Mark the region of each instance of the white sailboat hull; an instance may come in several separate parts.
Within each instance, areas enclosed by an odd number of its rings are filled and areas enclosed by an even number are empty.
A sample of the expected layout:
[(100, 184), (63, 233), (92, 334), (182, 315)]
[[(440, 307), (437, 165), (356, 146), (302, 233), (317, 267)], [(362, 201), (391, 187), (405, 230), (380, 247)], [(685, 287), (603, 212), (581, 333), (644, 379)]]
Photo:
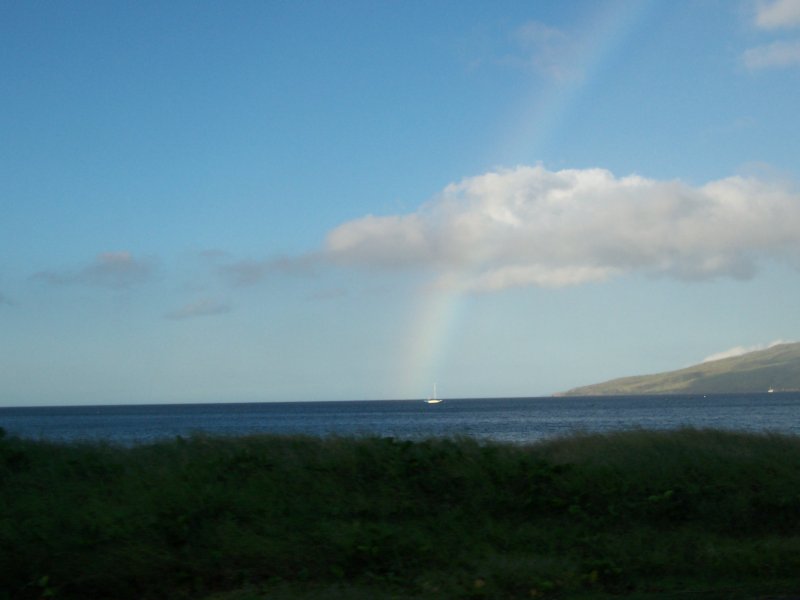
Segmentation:
[(424, 401), (429, 404), (437, 404), (442, 402), (442, 399), (438, 399), (436, 389), (436, 384), (434, 384), (432, 397), (431, 397)]

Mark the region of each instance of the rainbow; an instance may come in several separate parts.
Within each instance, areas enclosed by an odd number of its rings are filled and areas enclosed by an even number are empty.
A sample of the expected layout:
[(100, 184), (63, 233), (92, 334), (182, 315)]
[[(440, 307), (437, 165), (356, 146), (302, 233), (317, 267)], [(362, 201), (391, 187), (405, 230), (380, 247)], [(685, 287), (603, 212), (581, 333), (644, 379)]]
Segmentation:
[(423, 287), (418, 295), (418, 300), (413, 312), (414, 317), (405, 344), (406, 350), (404, 354), (407, 358), (401, 378), (399, 389), (404, 390), (409, 397), (415, 397), (423, 390), (428, 391), (442, 369), (445, 357), (449, 355), (450, 345), (463, 314), (464, 294), (459, 286), (449, 282), (445, 285), (440, 281)]
[[(654, 4), (653, 0), (644, 0), (640, 2), (617, 1), (599, 5), (594, 13), (589, 15), (581, 29), (583, 42), (572, 67), (581, 75), (558, 81), (553, 81), (544, 89), (538, 87), (524, 100), (519, 110), (513, 115), (502, 141), (495, 149), (495, 156), (541, 156), (582, 96), (586, 94), (603, 71), (611, 68), (625, 40), (641, 23)], [(437, 282), (420, 288), (405, 342), (405, 349), (397, 388), (405, 397), (424, 398), (433, 383), (439, 381), (446, 397), (449, 389), (454, 394), (467, 395), (455, 386), (451, 388), (443, 375), (459, 323), (465, 318), (464, 285), (474, 267), (466, 267), (461, 273), (448, 273)]]
[(540, 85), (534, 86), (508, 121), (505, 132), (496, 154), (500, 156), (541, 156), (574, 109), (579, 100), (587, 94), (603, 73), (613, 68), (615, 62), (622, 54), (624, 43), (640, 25), (655, 4), (653, 0), (643, 0), (639, 2), (616, 1), (608, 3), (597, 3), (595, 11), (587, 15), (582, 25), (577, 28), (581, 41), (577, 49), (575, 60), (571, 63), (571, 74), (561, 80), (553, 80), (545, 89)]

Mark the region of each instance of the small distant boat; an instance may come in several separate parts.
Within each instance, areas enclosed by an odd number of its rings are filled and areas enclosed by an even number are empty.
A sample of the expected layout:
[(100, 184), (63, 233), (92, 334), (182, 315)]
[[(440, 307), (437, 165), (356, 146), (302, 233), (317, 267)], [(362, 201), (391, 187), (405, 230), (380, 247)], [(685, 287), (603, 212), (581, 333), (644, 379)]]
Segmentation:
[(436, 385), (434, 382), (433, 391), (433, 395), (429, 398), (425, 400), (426, 403), (431, 404), (437, 404), (442, 402), (442, 399), (441, 399), (437, 397)]
[(774, 393), (774, 388), (770, 388), (766, 391), (768, 391), (768, 393)]

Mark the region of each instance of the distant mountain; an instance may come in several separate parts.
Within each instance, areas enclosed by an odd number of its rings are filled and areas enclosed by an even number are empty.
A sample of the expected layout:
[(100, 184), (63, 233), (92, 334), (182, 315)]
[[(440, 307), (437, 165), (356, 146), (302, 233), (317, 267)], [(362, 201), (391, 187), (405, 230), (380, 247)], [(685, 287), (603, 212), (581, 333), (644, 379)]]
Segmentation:
[(695, 394), (704, 393), (744, 393), (765, 392), (772, 388), (775, 392), (800, 390), (800, 343), (788, 343), (734, 357), (706, 362), (679, 370), (656, 374), (621, 378), (602, 383), (580, 387), (558, 394), (562, 396), (593, 395)]

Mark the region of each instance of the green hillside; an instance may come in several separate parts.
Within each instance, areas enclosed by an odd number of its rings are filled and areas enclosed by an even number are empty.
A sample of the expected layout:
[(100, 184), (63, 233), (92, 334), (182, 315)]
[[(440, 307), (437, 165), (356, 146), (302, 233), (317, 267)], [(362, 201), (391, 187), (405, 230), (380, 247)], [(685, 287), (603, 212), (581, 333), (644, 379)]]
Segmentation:
[(723, 393), (745, 393), (764, 392), (770, 389), (777, 391), (800, 390), (800, 343), (779, 344), (765, 350), (757, 351), (730, 358), (707, 362), (674, 371), (649, 375), (627, 377), (616, 379), (602, 383), (575, 388), (558, 395), (609, 395)]

